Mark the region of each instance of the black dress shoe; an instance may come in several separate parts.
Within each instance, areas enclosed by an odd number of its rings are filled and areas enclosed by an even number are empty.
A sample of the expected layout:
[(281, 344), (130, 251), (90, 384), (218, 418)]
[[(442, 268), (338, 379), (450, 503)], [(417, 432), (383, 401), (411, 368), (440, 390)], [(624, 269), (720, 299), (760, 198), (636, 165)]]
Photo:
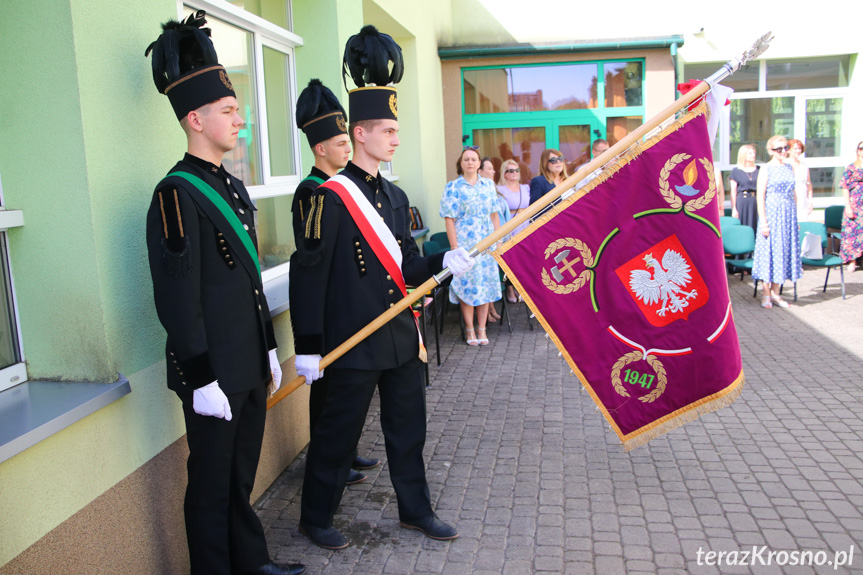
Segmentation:
[(346, 483), (347, 485), (351, 485), (363, 482), (366, 478), (366, 475), (352, 469), (351, 469), (348, 476)]
[(306, 570), (305, 566), (301, 564), (292, 564), (288, 565), (269, 563), (255, 570), (246, 572), (242, 575), (299, 575)]
[(452, 540), (459, 536), (455, 528), (438, 519), (435, 514), (418, 521), (401, 521), (399, 526), (409, 529), (418, 530), (431, 539), (440, 540)]
[(333, 527), (325, 528), (319, 528), (308, 525), (300, 521), (299, 532), (306, 536), (316, 545), (323, 548), (333, 550), (345, 549), (349, 544), (347, 540), (338, 530)]
[(375, 459), (365, 458), (357, 455), (354, 459), (351, 467), (356, 470), (365, 470), (374, 468), (380, 464), (380, 459)]

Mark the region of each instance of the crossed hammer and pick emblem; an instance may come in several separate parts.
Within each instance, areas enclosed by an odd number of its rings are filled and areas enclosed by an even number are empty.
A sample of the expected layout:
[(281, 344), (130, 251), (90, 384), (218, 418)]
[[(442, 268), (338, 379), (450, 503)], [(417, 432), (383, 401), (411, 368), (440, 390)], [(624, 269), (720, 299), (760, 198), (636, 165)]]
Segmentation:
[(571, 262), (567, 260), (572, 250), (563, 250), (554, 257), (554, 261), (558, 264), (563, 264), (562, 267), (555, 266), (551, 268), (551, 274), (557, 282), (564, 282), (564, 272), (569, 272), (573, 278), (578, 277), (579, 274), (573, 270), (573, 266), (582, 259), (576, 256)]

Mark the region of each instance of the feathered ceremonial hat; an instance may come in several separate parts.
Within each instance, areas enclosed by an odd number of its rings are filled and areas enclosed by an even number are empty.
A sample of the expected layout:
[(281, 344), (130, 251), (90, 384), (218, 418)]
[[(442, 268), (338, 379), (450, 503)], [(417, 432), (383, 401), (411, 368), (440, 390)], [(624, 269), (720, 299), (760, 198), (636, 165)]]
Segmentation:
[[(378, 119), (398, 119), (396, 87), (387, 84), (395, 84), (401, 80), (404, 70), (404, 63), (401, 49), (391, 36), (378, 32), (374, 26), (369, 25), (362, 28), (360, 32), (348, 39), (345, 49), (343, 64), (343, 80), (346, 86), (346, 76), (350, 75), (357, 88), (349, 92), (349, 103), (350, 117), (353, 122)], [(393, 67), (390, 71), (390, 61)]]
[(191, 111), (227, 96), (236, 96), (229, 78), (223, 66), (218, 63), (216, 53), (210, 37), (210, 29), (201, 27), (206, 24), (205, 11), (199, 10), (180, 22), (170, 20), (162, 25), (163, 32), (158, 39), (149, 45), (145, 52), (145, 58), (152, 50), (152, 66), (154, 82), (159, 92), (167, 95), (178, 119), (182, 119)]
[(316, 144), (338, 135), (347, 134), (346, 116), (345, 111), (332, 91), (321, 83), (319, 79), (312, 79), (298, 97), (296, 108), (296, 118), (297, 124), (305, 133), (309, 143), (313, 148)]

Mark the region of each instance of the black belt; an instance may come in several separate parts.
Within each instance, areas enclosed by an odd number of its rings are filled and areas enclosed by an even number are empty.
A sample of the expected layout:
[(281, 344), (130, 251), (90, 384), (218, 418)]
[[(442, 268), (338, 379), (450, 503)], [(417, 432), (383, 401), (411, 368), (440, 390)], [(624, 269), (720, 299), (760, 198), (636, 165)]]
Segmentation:
[(746, 197), (755, 196), (757, 192), (753, 191), (738, 191), (738, 196)]

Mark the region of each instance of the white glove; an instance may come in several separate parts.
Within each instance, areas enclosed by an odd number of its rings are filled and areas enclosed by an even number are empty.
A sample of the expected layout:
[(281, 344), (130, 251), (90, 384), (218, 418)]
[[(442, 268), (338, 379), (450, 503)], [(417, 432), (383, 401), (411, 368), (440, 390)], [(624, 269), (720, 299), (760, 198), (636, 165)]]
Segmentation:
[(280, 388), (282, 377), (282, 371), (278, 359), (276, 349), (274, 349), (269, 351), (269, 360), (271, 372), (273, 380), (271, 391), (273, 393)]
[(454, 276), (458, 276), (466, 272), (472, 268), (475, 263), (475, 259), (471, 257), (465, 249), (461, 247), (445, 252), (443, 259), (443, 268), (449, 268)]
[(319, 365), (322, 358), (321, 354), (315, 354), (313, 355), (297, 355), (295, 361), (295, 367), (298, 375), (305, 377), (305, 383), (310, 386), (315, 380), (320, 379), (323, 375), (323, 370), (320, 370)]
[(227, 421), (232, 420), (232, 413), (228, 399), (224, 393), (220, 388), (217, 381), (215, 381), (207, 385), (194, 390), (193, 395), (193, 408), (196, 413), (205, 416), (211, 416), (219, 418), (223, 418)]

